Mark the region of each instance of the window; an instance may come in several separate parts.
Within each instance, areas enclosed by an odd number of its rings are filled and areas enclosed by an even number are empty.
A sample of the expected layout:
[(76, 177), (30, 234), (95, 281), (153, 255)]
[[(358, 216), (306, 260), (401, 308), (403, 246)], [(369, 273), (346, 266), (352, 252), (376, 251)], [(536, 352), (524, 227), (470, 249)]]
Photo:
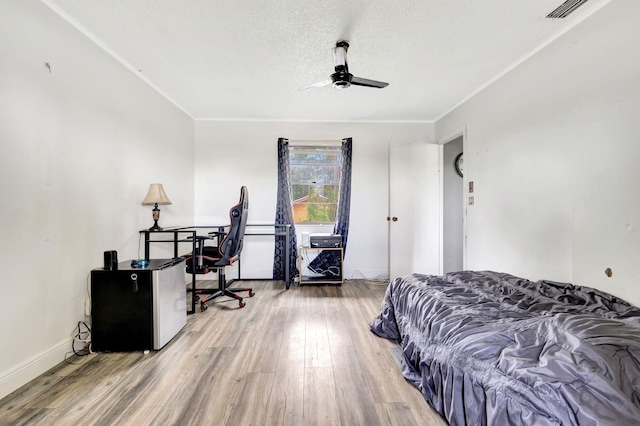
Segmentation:
[(291, 194), (295, 223), (335, 223), (339, 195), (341, 170), (342, 164), (342, 153), (340, 145), (306, 145), (298, 146), (290, 145), (289, 150), (290, 162)]

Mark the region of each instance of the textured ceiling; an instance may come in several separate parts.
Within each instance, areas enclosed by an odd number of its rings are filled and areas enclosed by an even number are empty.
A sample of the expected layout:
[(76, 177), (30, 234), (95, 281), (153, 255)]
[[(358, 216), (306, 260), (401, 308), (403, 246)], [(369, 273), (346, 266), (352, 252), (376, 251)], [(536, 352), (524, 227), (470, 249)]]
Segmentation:
[[(94, 40), (194, 118), (270, 120), (355, 121), (433, 121), (516, 64), (611, 0), (590, 0), (566, 19), (545, 19), (546, 15), (561, 4), (563, 0), (447, 0), (364, 1), (326, 0), (322, 2), (303, 2), (299, 0), (187, 0), (41, 0)], [(339, 39), (350, 40), (348, 57), (350, 72), (356, 76), (389, 82), (389, 87), (382, 89), (355, 87), (342, 90), (327, 86), (306, 92), (297, 89), (328, 78), (333, 71), (331, 49)]]

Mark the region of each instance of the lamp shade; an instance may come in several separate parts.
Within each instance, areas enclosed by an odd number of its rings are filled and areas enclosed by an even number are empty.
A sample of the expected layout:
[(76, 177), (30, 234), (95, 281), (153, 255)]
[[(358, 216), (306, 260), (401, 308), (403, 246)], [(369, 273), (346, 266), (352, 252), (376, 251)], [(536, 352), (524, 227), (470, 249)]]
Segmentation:
[(142, 202), (142, 205), (154, 205), (156, 204), (161, 205), (168, 205), (172, 204), (170, 200), (165, 192), (162, 184), (158, 183), (154, 183), (149, 185), (150, 186), (147, 194)]

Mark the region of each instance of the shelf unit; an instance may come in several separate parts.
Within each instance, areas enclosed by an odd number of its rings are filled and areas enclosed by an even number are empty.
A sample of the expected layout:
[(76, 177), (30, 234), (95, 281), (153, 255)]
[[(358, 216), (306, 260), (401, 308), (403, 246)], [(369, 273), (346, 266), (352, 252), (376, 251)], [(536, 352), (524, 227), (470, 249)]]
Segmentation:
[[(333, 248), (323, 248), (299, 247), (298, 252), (298, 268), (300, 275), (299, 285), (316, 284), (325, 284), (342, 285), (344, 280), (343, 257), (343, 247)], [(304, 275), (303, 273), (307, 268), (308, 263), (322, 251), (338, 251), (340, 256), (340, 276), (334, 278), (323, 276)], [(316, 253), (310, 260), (309, 258), (310, 253)]]

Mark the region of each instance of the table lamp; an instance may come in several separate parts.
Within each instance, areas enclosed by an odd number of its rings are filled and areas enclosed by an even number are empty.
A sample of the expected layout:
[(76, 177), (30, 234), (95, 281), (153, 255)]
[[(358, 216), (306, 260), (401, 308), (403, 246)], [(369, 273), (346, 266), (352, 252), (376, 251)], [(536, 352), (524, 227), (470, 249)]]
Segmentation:
[(149, 185), (150, 186), (147, 194), (142, 202), (142, 205), (155, 205), (152, 211), (153, 215), (154, 225), (148, 230), (153, 231), (160, 231), (163, 229), (158, 226), (158, 222), (160, 215), (160, 210), (157, 205), (168, 205), (172, 204), (170, 200), (165, 192), (162, 184), (154, 183)]

